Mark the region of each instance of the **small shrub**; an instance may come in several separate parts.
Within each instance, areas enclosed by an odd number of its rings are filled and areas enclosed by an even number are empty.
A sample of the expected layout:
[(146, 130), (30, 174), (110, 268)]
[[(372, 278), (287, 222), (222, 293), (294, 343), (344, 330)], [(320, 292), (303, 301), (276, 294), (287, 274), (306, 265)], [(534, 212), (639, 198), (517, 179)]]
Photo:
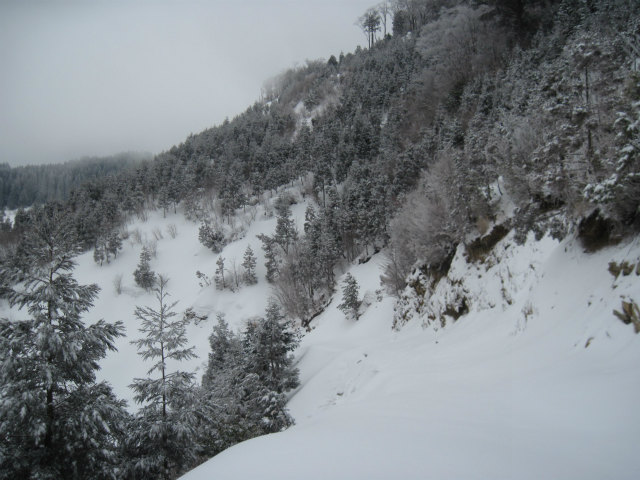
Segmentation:
[(481, 216), (477, 219), (476, 223), (476, 227), (481, 236), (484, 236), (489, 230), (489, 228), (491, 224), (490, 220), (486, 217), (485, 216)]
[(145, 246), (147, 249), (152, 258), (157, 258), (157, 240), (152, 240), (154, 241), (146, 242)]
[(122, 283), (123, 275), (119, 274), (115, 276), (113, 281), (114, 289), (117, 295), (123, 294), (122, 293)]
[(203, 288), (210, 286), (212, 284), (212, 280), (205, 274), (198, 270), (197, 272), (196, 270), (196, 277), (198, 278), (200, 287)]
[(580, 221), (578, 228), (578, 237), (586, 251), (590, 252), (594, 252), (609, 245), (617, 243), (616, 240), (612, 234), (614, 230), (615, 226), (613, 221), (603, 217), (597, 208), (588, 216)]
[[(619, 264), (614, 261), (608, 263), (608, 271), (617, 279), (621, 274), (624, 276), (629, 276), (633, 272), (637, 265), (624, 261)], [(640, 267), (640, 263), (638, 263), (639, 268)]]
[(142, 243), (142, 236), (140, 230), (136, 228), (131, 234), (132, 241), (134, 245), (141, 245)]
[(633, 324), (635, 333), (640, 333), (640, 310), (637, 304), (632, 300), (628, 302), (622, 300), (622, 312), (615, 310), (613, 312), (616, 317), (620, 319), (623, 323), (628, 324)]
[(157, 227), (155, 227), (152, 232), (155, 240), (157, 240), (155, 241), (161, 240), (164, 238), (161, 230)]
[(495, 226), (488, 235), (477, 238), (470, 243), (466, 245), (466, 250), (467, 256), (470, 261), (482, 261), (486, 256), (495, 246), (502, 239), (509, 233), (510, 228), (503, 224)]
[(175, 224), (168, 224), (166, 228), (167, 232), (171, 239), (175, 239), (177, 236), (177, 228)]
[(215, 253), (220, 253), (226, 244), (225, 238), (223, 233), (217, 226), (213, 227), (208, 223), (204, 222), (200, 227), (198, 237), (201, 244), (210, 249)]

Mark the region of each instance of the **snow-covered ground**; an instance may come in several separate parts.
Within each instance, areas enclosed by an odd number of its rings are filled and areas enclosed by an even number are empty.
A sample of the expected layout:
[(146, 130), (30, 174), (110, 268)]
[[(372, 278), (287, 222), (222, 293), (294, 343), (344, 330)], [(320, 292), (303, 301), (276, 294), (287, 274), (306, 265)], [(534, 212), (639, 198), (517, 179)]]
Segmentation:
[[(339, 292), (325, 312), (315, 319), (296, 353), (302, 385), (290, 396), (289, 408), (297, 424), (286, 431), (250, 440), (231, 448), (184, 476), (184, 480), (235, 479), (541, 479), (640, 479), (640, 457), (636, 452), (640, 439), (640, 336), (613, 315), (623, 298), (640, 301), (640, 277), (635, 273), (615, 279), (607, 270), (609, 261), (640, 263), (640, 245), (638, 241), (586, 255), (572, 239), (559, 243), (547, 238), (518, 247), (507, 236), (484, 263), (468, 264), (460, 250), (449, 274), (415, 316), (396, 332), (392, 328), (395, 300), (379, 290), (382, 257), (376, 255), (368, 263), (351, 267), (367, 305), (358, 321), (347, 320), (337, 306), (341, 300)], [(248, 243), (258, 258), (259, 284), (234, 292), (198, 286), (197, 269), (212, 277), (218, 257), (198, 242), (198, 226), (177, 215), (151, 212), (147, 221), (127, 225), (130, 237), (116, 260), (99, 268), (89, 252), (80, 257), (74, 274), (80, 283), (96, 283), (103, 289), (87, 320), (123, 321), (128, 333), (102, 363), (101, 377), (112, 383), (117, 395), (133, 403), (129, 385), (135, 377), (144, 377), (148, 368), (129, 341), (139, 336), (133, 312), (136, 305), (155, 307), (155, 297), (135, 286), (133, 276), (142, 246), (133, 240), (137, 229), (143, 242), (157, 238), (157, 257), (151, 261), (152, 270), (170, 277), (168, 288), (179, 312), (191, 306), (210, 319), (190, 328), (189, 337), (200, 358), (180, 365), (181, 369), (201, 371), (209, 351), (208, 338), (217, 312), (224, 312), (232, 328), (240, 329), (248, 317), (263, 314), (269, 292), (258, 233), (273, 233), (276, 219), (264, 217), (260, 209), (244, 238), (225, 247), (221, 256), (239, 266)], [(442, 328), (437, 321), (425, 326), (429, 315), (451, 301), (452, 293), (466, 297), (470, 312)], [(301, 226), (305, 206), (302, 202), (291, 209)], [(19, 319), (23, 314), (4, 307), (1, 314)], [(122, 294), (115, 292), (114, 279), (122, 274)], [(172, 223), (178, 231), (175, 240), (167, 231)]]
[[(417, 317), (397, 332), (391, 330), (394, 300), (374, 293), (379, 289), (380, 257), (350, 270), (373, 303), (356, 323), (345, 320), (335, 301), (314, 323), (315, 329), (305, 337), (297, 353), (302, 385), (288, 403), (297, 424), (285, 432), (257, 438), (233, 447), (183, 477), (188, 480), (272, 478), (277, 479), (541, 479), (633, 479), (640, 478), (640, 462), (636, 450), (640, 436), (640, 338), (611, 313), (620, 308), (621, 297), (638, 299), (640, 278), (634, 274), (616, 279), (607, 272), (608, 261), (640, 260), (640, 247), (637, 242), (587, 255), (572, 240), (561, 243), (548, 239), (518, 247), (507, 238), (497, 247), (498, 257), (481, 265), (468, 265), (459, 251), (446, 284), (461, 285), (470, 305), (470, 313), (444, 328), (424, 327)], [(444, 289), (433, 296), (445, 297)]]

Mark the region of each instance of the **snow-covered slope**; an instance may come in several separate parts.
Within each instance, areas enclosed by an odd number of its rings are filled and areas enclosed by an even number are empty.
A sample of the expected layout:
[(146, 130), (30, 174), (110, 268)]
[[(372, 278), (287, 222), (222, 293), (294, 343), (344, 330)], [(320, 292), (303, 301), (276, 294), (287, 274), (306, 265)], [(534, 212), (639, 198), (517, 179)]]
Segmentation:
[[(429, 298), (410, 298), (419, 308), (397, 332), (391, 328), (397, 310), (394, 299), (380, 291), (379, 278), (383, 259), (378, 256), (349, 270), (358, 281), (365, 305), (358, 321), (349, 321), (338, 308), (340, 293), (315, 321), (296, 352), (302, 385), (290, 396), (289, 408), (297, 424), (285, 432), (257, 438), (231, 448), (184, 476), (186, 480), (273, 478), (282, 479), (439, 479), (640, 478), (640, 459), (636, 452), (640, 431), (640, 336), (613, 315), (623, 299), (640, 301), (640, 277), (634, 272), (616, 279), (607, 271), (609, 261), (640, 263), (639, 240), (588, 255), (573, 241), (557, 242), (547, 238), (518, 246), (507, 236), (482, 263), (468, 264), (461, 248), (449, 272)], [(157, 239), (157, 257), (152, 260), (152, 269), (171, 278), (168, 288), (180, 311), (191, 306), (211, 319), (190, 327), (189, 336), (200, 357), (180, 367), (187, 370), (201, 369), (209, 351), (208, 339), (216, 312), (224, 312), (231, 326), (239, 330), (247, 318), (263, 314), (270, 289), (264, 278), (264, 265), (257, 233), (273, 233), (276, 219), (266, 217), (259, 208), (243, 239), (226, 246), (221, 255), (240, 264), (247, 243), (258, 256), (259, 284), (233, 292), (198, 286), (197, 269), (211, 276), (218, 257), (197, 242), (198, 225), (185, 220), (181, 215), (150, 213), (148, 220), (128, 224), (129, 240), (116, 260), (99, 268), (88, 253), (80, 257), (74, 274), (80, 283), (98, 283), (103, 290), (86, 320), (124, 321), (128, 336), (118, 341), (118, 350), (105, 358), (100, 375), (112, 383), (118, 396), (133, 401), (129, 385), (135, 377), (144, 377), (148, 368), (129, 341), (139, 336), (133, 314), (136, 305), (156, 306), (154, 296), (135, 286), (133, 278), (142, 243)], [(430, 320), (464, 297), (470, 312), (444, 326)], [(291, 208), (300, 226), (304, 213), (304, 202)], [(122, 274), (122, 294), (116, 293), (113, 281)], [(2, 313), (18, 319), (24, 314), (4, 308)], [(172, 239), (167, 227), (175, 224), (178, 235)]]
[(381, 258), (351, 269), (371, 303), (358, 322), (347, 321), (337, 308), (338, 298), (316, 321), (297, 352), (302, 384), (288, 405), (298, 424), (284, 432), (257, 438), (231, 448), (182, 477), (186, 480), (272, 478), (283, 479), (441, 479), (640, 478), (640, 460), (635, 449), (640, 439), (640, 337), (611, 313), (620, 308), (621, 297), (638, 299), (640, 279), (635, 273), (615, 279), (607, 270), (608, 261), (639, 260), (640, 245), (633, 243), (587, 255), (572, 241), (558, 243), (548, 238), (517, 247), (508, 237), (497, 246), (495, 256), (481, 265), (468, 265), (459, 250), (450, 273), (430, 300), (432, 304), (444, 303), (453, 285), (463, 290), (471, 312), (443, 328), (433, 323), (424, 329), (422, 318), (413, 318), (399, 331), (393, 331), (394, 300), (377, 293)]
[[(133, 277), (143, 245), (155, 244), (156, 256), (149, 262), (152, 270), (169, 278), (167, 290), (172, 301), (179, 301), (174, 310), (179, 313), (192, 306), (199, 314), (209, 315), (208, 320), (197, 325), (190, 325), (188, 333), (190, 344), (195, 346), (198, 358), (181, 363), (176, 367), (187, 371), (197, 371), (199, 378), (210, 351), (208, 339), (218, 311), (224, 313), (231, 328), (242, 329), (247, 318), (263, 315), (271, 289), (264, 278), (265, 272), (261, 243), (255, 236), (261, 233), (271, 234), (275, 231), (276, 218), (265, 215), (263, 207), (258, 205), (255, 211), (238, 217), (236, 221), (238, 228), (246, 230), (243, 238), (226, 246), (221, 254), (224, 258), (226, 268), (230, 268), (234, 260), (239, 268), (247, 245), (251, 246), (257, 258), (257, 272), (259, 283), (253, 286), (244, 286), (237, 292), (217, 291), (213, 285), (202, 288), (196, 274), (198, 270), (212, 278), (219, 255), (213, 253), (198, 242), (199, 224), (186, 220), (180, 211), (176, 215), (169, 211), (165, 218), (161, 211), (146, 212), (145, 220), (136, 219), (122, 229), (129, 235), (116, 259), (99, 267), (93, 260), (93, 252), (89, 251), (75, 259), (77, 264), (73, 274), (80, 284), (96, 283), (101, 289), (93, 308), (83, 317), (89, 324), (101, 318), (108, 322), (123, 321), (127, 335), (116, 340), (117, 352), (110, 352), (102, 362), (98, 377), (111, 383), (117, 396), (127, 400), (132, 411), (138, 408), (133, 400), (133, 392), (129, 387), (134, 378), (144, 378), (152, 364), (142, 361), (131, 341), (142, 336), (138, 331), (140, 323), (134, 316), (135, 306), (147, 306), (158, 309), (157, 301), (153, 292), (147, 292), (136, 285)], [(24, 318), (28, 313), (9, 308), (4, 300), (0, 300), (0, 316), (16, 319)], [(298, 223), (302, 225), (306, 204), (300, 203), (292, 206), (292, 214)], [(121, 293), (117, 293), (114, 281), (121, 276)], [(175, 238), (168, 232), (175, 226)]]

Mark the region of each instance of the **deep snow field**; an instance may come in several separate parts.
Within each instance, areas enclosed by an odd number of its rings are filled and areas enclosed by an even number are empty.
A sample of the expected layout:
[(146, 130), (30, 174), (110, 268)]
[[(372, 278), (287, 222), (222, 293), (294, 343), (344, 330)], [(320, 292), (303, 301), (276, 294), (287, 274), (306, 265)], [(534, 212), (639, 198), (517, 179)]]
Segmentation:
[[(347, 320), (337, 306), (341, 300), (340, 288), (327, 310), (315, 319), (296, 353), (302, 386), (290, 395), (289, 409), (297, 424), (282, 433), (262, 436), (231, 448), (182, 477), (186, 480), (260, 479), (640, 479), (640, 336), (613, 315), (623, 298), (640, 301), (640, 277), (635, 273), (615, 279), (607, 270), (609, 261), (640, 262), (639, 239), (587, 255), (574, 239), (558, 242), (548, 238), (516, 246), (508, 235), (484, 263), (468, 264), (460, 248), (449, 273), (418, 314), (397, 331), (392, 329), (395, 300), (380, 288), (381, 255), (348, 269), (357, 280), (365, 303), (359, 321)], [(151, 269), (170, 278), (168, 289), (179, 313), (190, 306), (210, 319), (190, 328), (189, 336), (200, 358), (179, 364), (181, 369), (202, 372), (209, 350), (208, 340), (217, 312), (223, 312), (232, 327), (241, 330), (247, 318), (263, 314), (270, 291), (266, 280), (259, 233), (273, 234), (276, 222), (259, 211), (244, 238), (226, 246), (221, 255), (239, 266), (248, 243), (258, 258), (259, 284), (233, 292), (198, 286), (197, 269), (212, 277), (218, 257), (198, 242), (198, 226), (179, 214), (151, 212), (148, 219), (125, 226), (130, 233), (139, 230), (142, 240), (152, 241), (161, 232)], [(116, 260), (99, 268), (89, 252), (79, 257), (74, 275), (80, 283), (97, 283), (103, 290), (86, 320), (124, 321), (128, 336), (118, 340), (118, 352), (108, 354), (100, 374), (135, 409), (129, 384), (149, 369), (129, 342), (139, 336), (133, 312), (136, 305), (157, 308), (154, 296), (135, 286), (133, 276), (142, 246), (129, 237)], [(446, 304), (453, 291), (466, 296), (470, 312), (444, 327), (428, 322), (428, 313)], [(306, 204), (291, 206), (300, 230)], [(22, 312), (9, 311), (3, 304), (3, 316), (22, 318)], [(122, 294), (115, 292), (114, 279), (122, 274)], [(178, 228), (175, 240), (167, 232), (171, 223)]]

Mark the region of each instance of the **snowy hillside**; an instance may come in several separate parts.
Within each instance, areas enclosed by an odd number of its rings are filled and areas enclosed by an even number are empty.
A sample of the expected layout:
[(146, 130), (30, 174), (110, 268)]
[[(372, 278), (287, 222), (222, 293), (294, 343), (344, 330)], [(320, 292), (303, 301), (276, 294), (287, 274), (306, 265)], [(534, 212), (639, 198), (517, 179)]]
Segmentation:
[[(288, 406), (297, 424), (281, 433), (259, 437), (230, 448), (184, 476), (185, 480), (261, 478), (299, 479), (475, 478), (479, 479), (600, 478), (635, 479), (640, 475), (640, 464), (634, 447), (640, 439), (640, 337), (613, 315), (623, 300), (638, 300), (640, 277), (636, 270), (616, 278), (608, 271), (610, 262), (640, 264), (640, 244), (637, 240), (587, 255), (574, 239), (559, 243), (547, 237), (518, 246), (509, 234), (481, 261), (469, 263), (461, 246), (446, 277), (438, 283), (432, 295), (421, 296), (409, 287), (402, 303), (381, 291), (382, 255), (348, 269), (358, 282), (363, 303), (359, 321), (348, 320), (337, 307), (342, 298), (338, 291), (328, 308), (314, 320), (296, 353), (301, 385), (291, 396)], [(180, 312), (190, 306), (210, 319), (190, 327), (189, 338), (200, 357), (180, 367), (201, 374), (210, 349), (208, 341), (217, 312), (223, 312), (232, 328), (241, 331), (249, 318), (263, 314), (271, 291), (266, 281), (258, 233), (273, 233), (277, 221), (259, 208), (237, 221), (245, 231), (243, 238), (226, 246), (220, 255), (239, 264), (249, 243), (258, 257), (259, 284), (232, 292), (199, 285), (196, 270), (212, 275), (218, 256), (198, 243), (198, 225), (178, 215), (155, 212), (124, 227), (129, 239), (113, 262), (98, 267), (89, 251), (80, 257), (74, 274), (80, 283), (98, 283), (102, 292), (85, 320), (124, 321), (127, 336), (118, 340), (118, 351), (107, 356), (98, 375), (112, 383), (116, 394), (136, 410), (130, 385), (135, 377), (144, 377), (149, 367), (138, 355), (132, 340), (140, 336), (133, 312), (136, 306), (156, 306), (153, 295), (134, 285), (133, 274), (143, 244), (156, 246), (151, 269), (170, 278), (168, 289)], [(454, 322), (446, 313), (462, 302), (469, 311)], [(293, 216), (301, 230), (306, 203), (292, 205)], [(20, 319), (23, 313), (3, 307), (3, 314)], [(121, 276), (121, 292), (117, 293), (114, 280)]]
[(395, 301), (379, 292), (380, 257), (351, 269), (369, 305), (358, 322), (348, 321), (336, 307), (339, 297), (313, 324), (314, 330), (305, 337), (297, 353), (302, 385), (288, 403), (297, 424), (284, 432), (249, 440), (226, 451), (182, 477), (186, 480), (261, 478), (296, 479), (476, 478), (481, 479), (599, 478), (636, 479), (640, 474), (640, 465), (635, 446), (640, 438), (640, 370), (640, 338), (611, 313), (620, 307), (622, 298), (637, 297), (640, 277), (635, 273), (615, 279), (607, 270), (609, 261), (637, 263), (640, 258), (638, 241), (586, 255), (572, 240), (559, 243), (547, 238), (518, 247), (508, 237), (497, 246), (495, 256), (478, 265), (468, 265), (459, 250), (449, 274), (429, 302), (433, 306), (445, 302), (453, 285), (465, 294), (470, 312), (446, 327), (422, 326), (426, 317), (412, 319), (399, 331), (391, 330)]

